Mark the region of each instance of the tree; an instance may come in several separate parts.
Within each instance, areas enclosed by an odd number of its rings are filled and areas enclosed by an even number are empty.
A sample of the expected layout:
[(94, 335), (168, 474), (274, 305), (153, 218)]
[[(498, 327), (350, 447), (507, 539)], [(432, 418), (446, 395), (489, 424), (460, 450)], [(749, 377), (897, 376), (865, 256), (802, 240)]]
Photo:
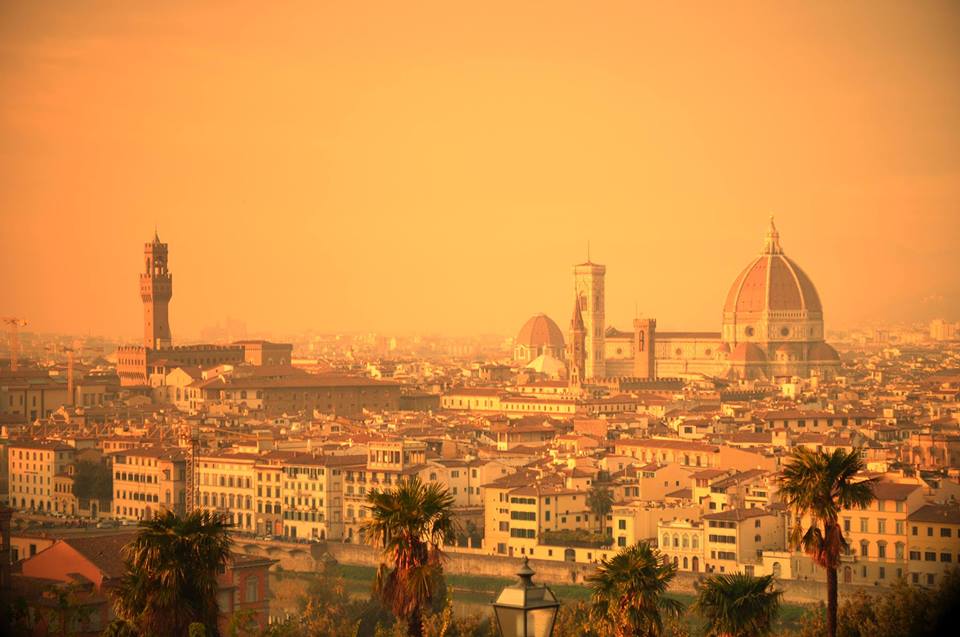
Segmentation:
[(127, 571), (114, 594), (114, 607), (118, 616), (133, 623), (141, 634), (147, 637), (170, 635), (187, 635), (192, 623), (203, 624), (209, 637), (218, 637), (218, 574), (223, 571), (229, 558), (231, 542), (228, 532), (228, 524), (220, 515), (206, 511), (195, 511), (182, 517), (168, 511), (148, 521), (142, 522), (140, 534), (123, 549)]
[(592, 615), (601, 634), (619, 637), (657, 637), (663, 634), (664, 626), (663, 615), (678, 617), (683, 606), (675, 600), (665, 597), (666, 590), (676, 574), (676, 568), (645, 541), (620, 550), (614, 557), (602, 559), (595, 573), (586, 578), (592, 589)]
[(700, 614), (707, 622), (706, 637), (764, 637), (771, 634), (774, 622), (778, 615), (783, 592), (773, 590), (773, 575), (756, 577), (742, 573), (712, 575), (698, 585), (698, 596), (691, 609)]
[(799, 446), (791, 454), (778, 479), (780, 499), (788, 506), (793, 517), (790, 533), (790, 545), (807, 553), (815, 562), (827, 571), (827, 627), (829, 637), (837, 637), (837, 572), (841, 555), (848, 547), (838, 518), (841, 510), (867, 507), (873, 500), (874, 480), (857, 476), (865, 466), (859, 449), (849, 453), (839, 448), (832, 453), (813, 451)]
[(612, 489), (595, 482), (587, 496), (587, 504), (590, 509), (598, 519), (599, 523), (599, 531), (601, 535), (604, 534), (605, 523), (607, 515), (611, 512), (614, 499)]
[(454, 542), (458, 529), (452, 515), (454, 499), (441, 483), (424, 484), (417, 476), (401, 481), (390, 491), (373, 491), (368, 494), (366, 508), (371, 516), (363, 525), (362, 533), (366, 542), (381, 549), (384, 561), (378, 569), (374, 585), (375, 592), (396, 617), (406, 623), (408, 635), (412, 637), (423, 637), (423, 613), (432, 604), (442, 573), (442, 546)]
[(81, 500), (108, 500), (112, 498), (112, 479), (110, 467), (102, 463), (83, 460), (76, 463), (73, 492), (76, 497)]

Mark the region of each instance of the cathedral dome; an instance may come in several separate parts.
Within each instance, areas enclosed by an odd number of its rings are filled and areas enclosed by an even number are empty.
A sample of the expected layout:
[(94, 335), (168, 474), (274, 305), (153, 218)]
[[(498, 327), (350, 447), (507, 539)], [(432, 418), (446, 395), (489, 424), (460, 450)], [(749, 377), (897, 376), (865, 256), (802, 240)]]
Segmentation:
[(795, 262), (784, 255), (779, 242), (779, 235), (771, 218), (771, 224), (762, 253), (749, 264), (734, 281), (728, 293), (724, 307), (724, 314), (776, 312), (804, 312), (810, 318), (822, 316), (822, 307), (817, 291), (810, 279)]
[(840, 362), (840, 357), (836, 350), (833, 347), (826, 343), (821, 341), (813, 344), (810, 349), (808, 358), (810, 361), (823, 362)]
[(734, 362), (751, 363), (765, 363), (767, 359), (762, 349), (753, 343), (743, 342), (736, 346), (730, 355), (729, 359)]
[(534, 351), (546, 348), (562, 352), (564, 347), (564, 340), (563, 333), (554, 321), (546, 315), (541, 313), (530, 318), (522, 327), (517, 337), (516, 346), (524, 346)]

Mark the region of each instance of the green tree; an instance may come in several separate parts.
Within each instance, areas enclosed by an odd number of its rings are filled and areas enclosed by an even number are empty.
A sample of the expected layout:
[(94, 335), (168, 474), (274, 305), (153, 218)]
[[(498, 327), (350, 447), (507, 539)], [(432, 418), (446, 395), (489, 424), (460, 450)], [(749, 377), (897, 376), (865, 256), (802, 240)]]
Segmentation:
[(74, 494), (78, 499), (87, 500), (91, 499), (108, 500), (112, 498), (112, 477), (110, 467), (102, 463), (83, 460), (76, 464), (74, 476)]
[(668, 586), (676, 574), (676, 568), (645, 541), (623, 549), (611, 558), (602, 559), (595, 572), (586, 579), (592, 590), (592, 615), (601, 634), (617, 637), (658, 637), (664, 633), (664, 616), (679, 616), (683, 608), (679, 602), (665, 596)]
[(209, 637), (218, 637), (218, 574), (223, 571), (229, 558), (231, 542), (228, 532), (228, 524), (220, 515), (206, 511), (195, 511), (182, 517), (170, 512), (163, 513), (149, 521), (142, 522), (140, 533), (124, 549), (127, 571), (114, 594), (114, 607), (118, 616), (133, 623), (144, 637), (159, 637), (169, 635), (186, 635), (192, 623), (203, 624)]
[(793, 517), (790, 533), (791, 546), (807, 553), (815, 562), (827, 571), (827, 634), (831, 637), (837, 636), (837, 603), (838, 597), (837, 574), (841, 554), (848, 548), (839, 520), (840, 511), (867, 507), (873, 500), (874, 480), (859, 477), (865, 466), (859, 449), (849, 453), (840, 448), (830, 453), (798, 447), (790, 455), (778, 479), (780, 499), (788, 506)]
[(612, 489), (598, 483), (594, 483), (587, 496), (587, 504), (592, 513), (598, 518), (599, 526), (599, 532), (602, 536), (605, 531), (605, 523), (607, 515), (612, 511), (612, 506), (614, 501)]
[(442, 546), (454, 542), (458, 528), (451, 514), (454, 500), (445, 487), (438, 483), (425, 484), (417, 477), (399, 482), (394, 489), (387, 491), (373, 491), (368, 494), (366, 507), (371, 517), (364, 523), (362, 531), (366, 542), (381, 549), (384, 561), (378, 569), (374, 585), (375, 592), (396, 617), (405, 623), (409, 637), (423, 637), (423, 612), (431, 606), (442, 574)]
[(712, 575), (697, 586), (698, 596), (691, 609), (701, 615), (707, 622), (706, 637), (764, 637), (771, 634), (781, 605), (782, 592), (773, 590), (773, 575), (757, 577), (741, 573)]

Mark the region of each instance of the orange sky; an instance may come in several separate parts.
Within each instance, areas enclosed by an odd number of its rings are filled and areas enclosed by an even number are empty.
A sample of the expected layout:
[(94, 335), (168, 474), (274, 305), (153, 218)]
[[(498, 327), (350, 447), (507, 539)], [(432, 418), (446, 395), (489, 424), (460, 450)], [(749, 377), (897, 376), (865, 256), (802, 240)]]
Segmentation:
[(245, 318), (251, 330), (378, 330), (387, 332), (514, 333), (530, 314), (545, 310), (565, 328), (571, 311), (572, 264), (583, 259), (588, 238), (595, 259), (608, 265), (607, 322), (626, 328), (636, 305), (666, 328), (718, 329), (726, 287), (761, 246), (768, 216), (775, 213), (785, 251), (811, 275), (824, 301), (828, 329), (866, 321), (960, 315), (960, 5), (952, 2), (815, 2), (697, 3), (419, 2), (263, 3), (8, 1), (0, 7), (0, 315), (24, 315), (35, 329), (138, 336), (142, 323), (137, 279), (143, 246), (156, 225), (170, 247), (174, 286), (171, 322), (176, 340), (228, 316)]

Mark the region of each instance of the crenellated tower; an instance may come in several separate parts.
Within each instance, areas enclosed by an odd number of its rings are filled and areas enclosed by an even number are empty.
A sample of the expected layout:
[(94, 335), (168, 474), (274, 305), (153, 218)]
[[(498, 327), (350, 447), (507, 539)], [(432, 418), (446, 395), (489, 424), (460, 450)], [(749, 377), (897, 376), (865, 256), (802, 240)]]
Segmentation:
[(144, 252), (145, 258), (145, 270), (140, 276), (140, 291), (144, 306), (144, 346), (149, 349), (159, 349), (172, 347), (172, 340), (169, 319), (168, 306), (172, 296), (172, 276), (168, 269), (168, 245), (160, 242), (156, 231), (154, 241), (145, 244)]

